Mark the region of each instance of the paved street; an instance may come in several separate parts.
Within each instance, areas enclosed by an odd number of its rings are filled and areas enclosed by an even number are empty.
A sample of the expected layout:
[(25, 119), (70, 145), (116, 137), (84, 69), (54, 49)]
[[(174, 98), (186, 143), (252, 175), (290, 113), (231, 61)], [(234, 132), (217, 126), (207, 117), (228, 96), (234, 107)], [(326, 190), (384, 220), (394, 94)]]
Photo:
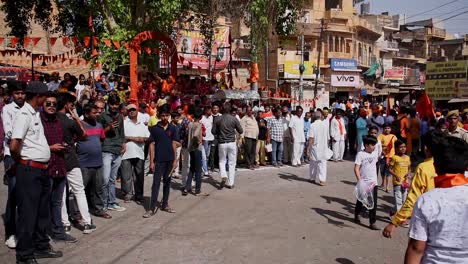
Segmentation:
[[(407, 229), (398, 229), (392, 240), (384, 239), (379, 232), (368, 230), (366, 217), (362, 220), (366, 227), (352, 223), (355, 199), (353, 197), (354, 179), (352, 162), (329, 163), (329, 171), (328, 186), (322, 187), (307, 182), (309, 165), (299, 168), (285, 167), (280, 169), (266, 168), (255, 171), (239, 170), (235, 189), (231, 190), (227, 189), (219, 190), (215, 187), (219, 179), (217, 173), (213, 177), (216, 182), (204, 183), (203, 190), (210, 193), (209, 197), (182, 196), (179, 190), (172, 190), (170, 204), (178, 213), (170, 214), (161, 211), (149, 219), (142, 218), (144, 209), (134, 203), (128, 204), (120, 203), (128, 208), (126, 212), (114, 212), (112, 220), (94, 219), (98, 229), (90, 235), (84, 235), (76, 229), (72, 229), (72, 234), (80, 239), (76, 244), (54, 244), (55, 248), (63, 250), (64, 257), (55, 261), (40, 261), (40, 263), (340, 263), (344, 264), (359, 263), (402, 263), (407, 239)], [(378, 225), (384, 228), (386, 212), (390, 207), (391, 195), (381, 192), (379, 196)], [(9, 250), (2, 244), (0, 248), (0, 257), (2, 263), (14, 263), (14, 250)], [(1, 197), (0, 206), (3, 213), (6, 197), (6, 186), (1, 185), (0, 190)], [(147, 177), (145, 194), (150, 194), (151, 178)], [(0, 232), (3, 239), (4, 233), (3, 227)], [(174, 189), (178, 187), (176, 179)]]

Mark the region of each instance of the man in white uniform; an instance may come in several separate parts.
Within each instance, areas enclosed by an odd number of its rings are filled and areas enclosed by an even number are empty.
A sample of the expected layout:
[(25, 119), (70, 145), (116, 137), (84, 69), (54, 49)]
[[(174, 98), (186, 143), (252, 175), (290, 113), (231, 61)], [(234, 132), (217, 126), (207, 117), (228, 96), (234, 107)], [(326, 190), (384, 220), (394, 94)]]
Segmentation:
[(291, 135), (291, 139), (293, 143), (292, 166), (301, 166), (301, 159), (304, 149), (305, 142), (304, 127), (304, 119), (302, 118), (303, 110), (302, 106), (296, 106), (296, 114), (290, 118), (289, 126)]
[(9, 248), (16, 248), (16, 239), (15, 235), (16, 231), (16, 209), (17, 205), (15, 192), (16, 178), (13, 168), (15, 163), (11, 156), (9, 146), (11, 139), (13, 123), (22, 106), (24, 105), (25, 99), (25, 92), (26, 84), (13, 81), (8, 83), (8, 90), (14, 101), (3, 107), (2, 114), (2, 118), (5, 136), (4, 143), (4, 166), (5, 176), (8, 182), (8, 194), (7, 203), (5, 209), (4, 219), (6, 244)]
[(11, 155), (17, 164), (16, 169), (16, 196), (18, 204), (18, 215), (17, 234), (18, 242), (16, 248), (16, 257), (17, 263), (37, 263), (34, 259), (41, 258), (55, 258), (62, 257), (62, 252), (58, 251), (54, 251), (49, 243), (49, 238), (47, 234), (50, 223), (49, 210), (50, 212), (50, 198), (51, 184), (50, 179), (47, 173), (48, 164), (51, 154), (44, 132), (38, 109), (45, 101), (48, 90), (47, 86), (43, 83), (34, 81), (29, 83), (26, 89), (26, 102), (17, 115), (13, 124), (10, 147)]
[(318, 111), (314, 112), (312, 117), (315, 121), (311, 125), (309, 130), (308, 141), (308, 147), (307, 152), (309, 157), (310, 163), (310, 182), (314, 181), (318, 184), (324, 186), (326, 181), (327, 171), (327, 161), (331, 156), (331, 151), (328, 147), (329, 132), (328, 119), (324, 119), (324, 117), (322, 113)]
[(336, 109), (336, 116), (331, 120), (330, 127), (330, 135), (332, 143), (333, 153), (333, 161), (343, 161), (343, 157), (345, 148), (346, 130), (344, 121), (342, 117), (343, 117), (344, 111), (340, 109)]

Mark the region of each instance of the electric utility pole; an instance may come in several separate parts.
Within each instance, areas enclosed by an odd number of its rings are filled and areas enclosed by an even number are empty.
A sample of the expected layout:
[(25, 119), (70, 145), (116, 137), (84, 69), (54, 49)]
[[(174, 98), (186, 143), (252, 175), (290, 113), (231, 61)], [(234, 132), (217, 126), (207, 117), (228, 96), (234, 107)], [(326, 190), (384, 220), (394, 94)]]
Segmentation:
[(302, 33), (300, 37), (301, 53), (301, 63), (299, 67), (300, 74), (299, 85), (299, 105), (302, 105), (303, 99), (303, 74), (305, 70), (304, 61), (304, 36)]
[(319, 39), (318, 44), (318, 50), (317, 65), (315, 71), (315, 75), (314, 94), (314, 100), (317, 96), (317, 89), (319, 77), (320, 69), (321, 52), (322, 48), (323, 38), (324, 24), (324, 20), (322, 17), (321, 22), (321, 26)]

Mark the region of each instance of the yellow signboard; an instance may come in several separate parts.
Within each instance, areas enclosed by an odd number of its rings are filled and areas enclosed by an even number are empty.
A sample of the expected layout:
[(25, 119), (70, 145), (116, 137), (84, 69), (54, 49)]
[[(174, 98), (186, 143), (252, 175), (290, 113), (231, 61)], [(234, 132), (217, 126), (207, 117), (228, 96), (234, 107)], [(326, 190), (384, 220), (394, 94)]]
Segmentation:
[[(299, 67), (300, 65), (300, 61), (298, 60), (296, 61), (285, 61), (284, 66), (284, 78), (287, 79), (298, 79), (300, 75)], [(315, 74), (312, 72), (314, 71), (313, 67), (313, 63), (309, 61), (304, 61), (305, 70), (303, 74), (303, 78), (306, 79), (315, 79)]]
[(457, 96), (457, 87), (459, 82), (463, 82), (467, 80), (467, 71), (468, 61), (461, 61), (435, 62), (427, 62), (426, 75), (426, 80), (425, 85), (427, 94), (433, 99), (438, 100), (449, 100), (456, 96)]

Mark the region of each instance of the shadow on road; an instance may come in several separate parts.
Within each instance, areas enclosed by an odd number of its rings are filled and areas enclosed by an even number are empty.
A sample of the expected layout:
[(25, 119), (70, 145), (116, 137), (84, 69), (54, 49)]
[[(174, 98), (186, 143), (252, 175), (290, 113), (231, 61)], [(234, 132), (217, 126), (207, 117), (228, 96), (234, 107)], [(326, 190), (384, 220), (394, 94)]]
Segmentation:
[[(341, 228), (346, 227), (353, 228), (353, 227), (345, 223), (348, 222), (353, 222), (354, 219), (345, 214), (338, 212), (330, 210), (319, 208), (310, 208), (313, 210), (318, 214), (327, 219), (329, 224), (332, 224), (336, 226)], [(343, 221), (338, 221), (341, 220)]]
[(345, 180), (341, 180), (342, 183), (349, 185), (355, 186), (356, 184), (356, 182)]
[(354, 264), (356, 263), (351, 260), (346, 258), (336, 258), (336, 262), (342, 264)]
[(336, 197), (327, 196), (321, 195), (320, 197), (324, 199), (325, 199), (326, 203), (330, 204), (333, 202), (343, 205), (343, 209), (344, 209), (351, 213), (354, 213), (354, 206), (355, 204), (345, 199)]
[(288, 173), (280, 173), (278, 174), (280, 178), (285, 180), (292, 181), (294, 180), (295, 181), (309, 182), (309, 180), (305, 178), (300, 177), (294, 174)]

